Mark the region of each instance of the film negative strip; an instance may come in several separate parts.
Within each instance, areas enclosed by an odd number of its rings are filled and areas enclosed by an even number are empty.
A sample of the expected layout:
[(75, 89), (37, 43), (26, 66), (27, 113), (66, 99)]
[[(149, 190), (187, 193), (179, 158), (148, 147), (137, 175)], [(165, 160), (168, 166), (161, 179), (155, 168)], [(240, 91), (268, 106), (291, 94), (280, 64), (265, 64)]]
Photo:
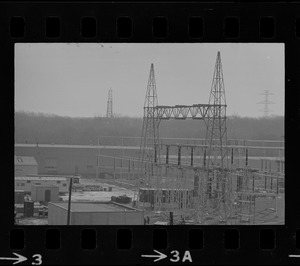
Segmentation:
[[(101, 3), (93, 2), (55, 3), (13, 3), (1, 2), (0, 14), (1, 78), (3, 82), (3, 115), (9, 109), (12, 115), (8, 119), (4, 115), (5, 148), (11, 152), (2, 155), (9, 164), (2, 179), (0, 243), (0, 265), (24, 265), (131, 264), (135, 265), (154, 264), (300, 264), (300, 183), (297, 170), (299, 144), (300, 28), (300, 3), (184, 3), (178, 2), (156, 3)], [(67, 122), (58, 118), (54, 124), (45, 118), (52, 116), (27, 115), (26, 111), (52, 113), (74, 117), (91, 117), (104, 106), (106, 115), (95, 115), (91, 123), (119, 124), (120, 128), (110, 126), (106, 132), (96, 126), (91, 134), (91, 125), (83, 121), (68, 129), (58, 126)], [(98, 138), (95, 144), (76, 142), (74, 133), (81, 130), (86, 138)], [(186, 118), (204, 120), (203, 127), (190, 124), (177, 125)], [(162, 120), (176, 119), (176, 128), (192, 133), (173, 134), (174, 124), (164, 125)], [(264, 101), (263, 118), (258, 119), (257, 104), (262, 91)], [(139, 133), (121, 131), (130, 123), (134, 124), (137, 120)], [(270, 95), (276, 95), (275, 116), (270, 115)], [(234, 136), (230, 131), (234, 126), (232, 120), (239, 129), (243, 121), (247, 125)], [(256, 135), (256, 142), (238, 142)], [(158, 94), (168, 105), (157, 105)], [(112, 92), (115, 88), (116, 104), (114, 110)], [(113, 136), (119, 136), (118, 142), (109, 142)], [(115, 109), (125, 115), (113, 114)], [(54, 129), (66, 129), (58, 134)], [(60, 136), (62, 142), (57, 142), (56, 135)], [(229, 136), (237, 142), (229, 142)], [(191, 105), (181, 104), (190, 101)]]

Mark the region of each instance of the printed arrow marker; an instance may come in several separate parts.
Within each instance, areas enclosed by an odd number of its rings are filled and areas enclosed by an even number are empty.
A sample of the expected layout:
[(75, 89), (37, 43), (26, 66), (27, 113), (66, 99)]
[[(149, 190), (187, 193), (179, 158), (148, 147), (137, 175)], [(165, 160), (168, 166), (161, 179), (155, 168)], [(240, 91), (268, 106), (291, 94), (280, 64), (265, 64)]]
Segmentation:
[(158, 258), (153, 261), (155, 262), (161, 260), (167, 257), (168, 256), (156, 250), (153, 250), (159, 255), (140, 255), (143, 257), (152, 257), (156, 258), (156, 257)]
[(0, 260), (17, 260), (12, 264), (17, 264), (27, 260), (27, 258), (19, 254), (13, 252), (14, 255), (18, 257), (16, 258), (0, 257)]

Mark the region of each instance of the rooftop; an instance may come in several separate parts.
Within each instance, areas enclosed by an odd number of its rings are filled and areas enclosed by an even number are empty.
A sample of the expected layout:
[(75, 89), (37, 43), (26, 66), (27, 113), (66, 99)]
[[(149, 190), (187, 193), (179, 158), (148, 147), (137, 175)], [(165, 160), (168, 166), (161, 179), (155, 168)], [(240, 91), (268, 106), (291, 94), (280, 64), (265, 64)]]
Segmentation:
[(26, 156), (14, 156), (14, 164), (17, 165), (33, 165), (37, 166), (37, 163), (34, 157)]
[[(71, 205), (71, 211), (74, 212), (129, 212), (127, 211), (132, 212), (141, 211), (137, 209), (136, 209), (123, 205), (116, 204), (111, 202), (72, 202)], [(50, 203), (52, 204), (60, 207), (67, 210), (68, 206), (68, 202), (60, 202), (58, 203)]]
[(21, 143), (13, 145), (16, 147), (18, 147), (27, 148), (25, 147), (31, 148), (35, 147), (36, 148), (66, 148), (89, 149), (131, 149), (139, 149), (139, 146), (121, 146), (103, 145), (100, 146), (96, 145), (77, 145), (59, 144), (38, 144), (38, 146), (35, 144), (19, 144)]
[(40, 185), (36, 184), (35, 184), (33, 185), (32, 186), (32, 187), (36, 187), (49, 188), (55, 188), (59, 189), (59, 187), (54, 185), (49, 184), (45, 184), (41, 185), (39, 184)]
[(78, 175), (47, 175), (33, 174), (29, 174), (25, 176), (28, 177), (35, 177), (50, 178), (80, 178), (78, 179), (82, 178)]
[[(177, 187), (173, 188), (168, 187), (164, 188), (162, 186), (161, 190), (166, 191), (164, 190), (173, 191), (171, 190), (178, 191), (191, 191), (195, 189), (193, 187), (189, 188), (175, 188)], [(155, 191), (159, 189), (157, 189), (152, 187), (146, 188), (148, 187), (142, 187), (138, 189), (141, 191)]]
[(36, 181), (46, 181), (44, 180), (53, 181), (66, 181), (68, 180), (64, 177), (47, 177), (39, 176), (41, 177), (31, 176), (25, 176), (23, 177), (15, 177), (15, 180), (19, 180), (18, 181), (22, 180), (27, 181), (27, 180)]

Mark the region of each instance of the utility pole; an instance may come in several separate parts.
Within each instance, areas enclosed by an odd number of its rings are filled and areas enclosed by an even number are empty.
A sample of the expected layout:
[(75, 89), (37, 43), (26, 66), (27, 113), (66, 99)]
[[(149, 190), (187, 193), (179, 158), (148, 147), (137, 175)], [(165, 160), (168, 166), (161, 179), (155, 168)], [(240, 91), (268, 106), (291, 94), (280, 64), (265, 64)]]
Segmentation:
[(67, 221), (67, 225), (70, 225), (70, 219), (71, 203), (71, 197), (72, 189), (73, 177), (71, 177), (69, 181), (69, 193), (68, 208), (68, 212)]
[(170, 225), (173, 225), (174, 223), (173, 216), (173, 212), (171, 212), (169, 213), (170, 217)]

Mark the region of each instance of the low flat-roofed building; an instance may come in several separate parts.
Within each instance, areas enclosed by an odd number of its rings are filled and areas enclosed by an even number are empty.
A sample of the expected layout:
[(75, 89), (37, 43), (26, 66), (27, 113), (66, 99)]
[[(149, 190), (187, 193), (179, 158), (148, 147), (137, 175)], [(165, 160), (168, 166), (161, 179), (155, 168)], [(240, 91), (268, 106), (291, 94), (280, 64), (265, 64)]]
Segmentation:
[(32, 185), (51, 185), (58, 186), (59, 188), (59, 193), (64, 193), (68, 192), (69, 184), (68, 180), (66, 178), (62, 177), (53, 177), (33, 176), (25, 176), (21, 177), (15, 177), (15, 190), (23, 190), (28, 193), (32, 193), (31, 192)]
[(31, 199), (36, 202), (38, 201), (41, 202), (58, 202), (59, 200), (59, 188), (58, 186), (50, 185), (32, 185), (31, 192)]
[(24, 202), (25, 191), (21, 190), (15, 190), (15, 204), (23, 204)]
[(80, 183), (81, 177), (78, 175), (49, 175), (39, 174), (41, 175), (35, 174), (30, 174), (26, 176), (33, 177), (52, 178), (64, 178), (69, 181), (72, 177), (73, 181), (73, 184), (77, 184)]
[(114, 161), (111, 156), (118, 156), (121, 152), (124, 156), (135, 157), (137, 152), (139, 151), (139, 146), (108, 146), (86, 145), (70, 145), (48, 144), (15, 144), (14, 147), (16, 155), (25, 156), (34, 156), (34, 157), (38, 163), (38, 173), (41, 174), (70, 175), (78, 174), (84, 176), (96, 176), (97, 162), (96, 158), (99, 153), (99, 149), (101, 148), (101, 155), (107, 155), (110, 157), (101, 157), (101, 166), (108, 166), (111, 168), (103, 168), (99, 173), (99, 177), (103, 177), (107, 174), (112, 174), (112, 170), (114, 165)]
[[(71, 202), (70, 221), (70, 225), (144, 225), (144, 211), (120, 204), (112, 202)], [(67, 225), (68, 206), (68, 202), (64, 202), (54, 203), (50, 202), (48, 206), (48, 225)]]
[(31, 174), (37, 174), (38, 172), (38, 166), (37, 162), (34, 157), (30, 156), (14, 156), (14, 167), (15, 177), (21, 176), (25, 176)]

